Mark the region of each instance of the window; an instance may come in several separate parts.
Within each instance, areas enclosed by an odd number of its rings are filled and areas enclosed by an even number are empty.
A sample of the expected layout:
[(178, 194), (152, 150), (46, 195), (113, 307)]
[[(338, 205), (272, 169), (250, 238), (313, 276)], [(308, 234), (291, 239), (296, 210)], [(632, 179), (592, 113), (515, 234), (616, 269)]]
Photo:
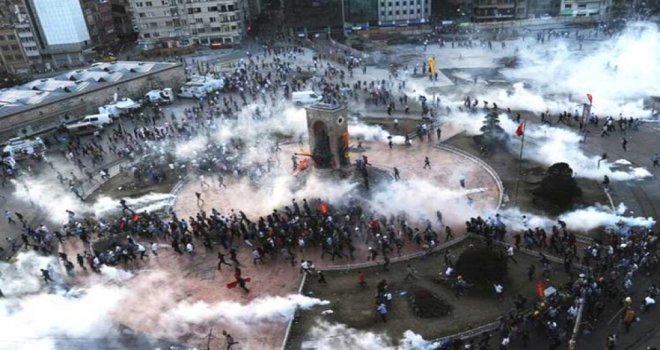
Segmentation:
[(156, 22), (151, 22), (150, 25), (151, 28), (156, 28), (158, 27), (158, 23)]
[(173, 26), (173, 22), (171, 21), (166, 21), (165, 24), (166, 27), (170, 27)]
[(385, 16), (385, 11), (382, 11), (380, 12), (381, 16)]
[(220, 8), (220, 12), (225, 12), (227, 11), (227, 7), (225, 5), (221, 5)]
[(154, 12), (150, 12), (152, 11), (148, 12), (147, 13), (147, 17), (155, 17), (155, 16)]
[(208, 7), (208, 11), (211, 12), (216, 12), (218, 11), (218, 7), (216, 6), (211, 6), (213, 7)]
[(395, 14), (398, 15), (400, 14), (398, 9), (397, 11), (396, 9)]
[(159, 33), (155, 32), (157, 33), (153, 33), (153, 37), (155, 37), (155, 38), (160, 36)]
[(388, 15), (391, 16), (392, 16), (392, 11), (388, 11)]
[(211, 30), (211, 32), (220, 32), (221, 30), (221, 28), (219, 27), (212, 27)]
[(402, 10), (402, 14), (405, 15), (407, 14), (407, 10)]
[(153, 6), (152, 2), (150, 1), (146, 1), (145, 4), (145, 6), (149, 7)]
[(578, 9), (586, 9), (586, 4), (578, 4)]
[(1, 47), (0, 48), (4, 51), (9, 51), (9, 49), (10, 49), (8, 45), (6, 45)]
[(572, 7), (572, 5), (570, 4), (565, 4), (565, 9), (571, 9)]
[(12, 50), (19, 50), (19, 46), (14, 44), (15, 45), (11, 45)]
[(141, 28), (144, 29), (148, 29), (149, 25), (147, 23), (143, 23), (142, 25), (141, 23)]
[(144, 13), (138, 13), (138, 16), (141, 18), (143, 18), (147, 15)]
[(227, 9), (229, 10), (227, 11), (235, 11), (235, 6), (233, 5), (228, 5)]
[(198, 31), (199, 34), (205, 33), (205, 29), (203, 28), (199, 28)]
[(209, 20), (211, 23), (215, 23), (217, 22), (217, 18), (213, 17), (209, 18)]
[(15, 36), (10, 34), (11, 35), (7, 35), (7, 39), (8, 41), (12, 41), (16, 39)]
[(144, 33), (143, 36), (145, 38), (150, 38), (151, 36), (151, 34), (149, 33)]
[(197, 23), (203, 23), (203, 18), (196, 18), (195, 21)]
[(141, 2), (136, 2), (136, 7), (143, 7), (143, 3)]
[(5, 36), (4, 35), (0, 35), (0, 41), (5, 41)]

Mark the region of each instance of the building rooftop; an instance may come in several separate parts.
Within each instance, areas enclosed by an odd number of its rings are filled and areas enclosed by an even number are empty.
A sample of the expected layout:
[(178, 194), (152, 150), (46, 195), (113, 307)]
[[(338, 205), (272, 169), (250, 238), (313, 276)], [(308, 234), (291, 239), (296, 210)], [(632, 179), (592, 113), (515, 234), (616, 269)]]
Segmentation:
[(111, 63), (95, 63), (87, 68), (65, 72), (51, 78), (36, 80), (20, 85), (5, 89), (0, 89), (0, 118), (9, 116), (42, 106), (46, 104), (63, 100), (113, 85), (113, 84), (137, 78), (148, 74), (175, 67), (179, 63), (156, 62), (118, 61)]

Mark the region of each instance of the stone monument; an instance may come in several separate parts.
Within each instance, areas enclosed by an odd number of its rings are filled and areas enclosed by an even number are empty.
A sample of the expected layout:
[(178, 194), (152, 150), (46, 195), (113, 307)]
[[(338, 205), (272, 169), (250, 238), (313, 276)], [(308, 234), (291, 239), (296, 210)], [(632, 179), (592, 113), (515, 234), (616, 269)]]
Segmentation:
[(321, 169), (341, 169), (350, 167), (349, 141), (349, 137), (347, 125), (347, 107), (335, 105), (318, 103), (310, 106), (306, 108), (306, 114), (309, 139), (310, 152), (316, 168)]

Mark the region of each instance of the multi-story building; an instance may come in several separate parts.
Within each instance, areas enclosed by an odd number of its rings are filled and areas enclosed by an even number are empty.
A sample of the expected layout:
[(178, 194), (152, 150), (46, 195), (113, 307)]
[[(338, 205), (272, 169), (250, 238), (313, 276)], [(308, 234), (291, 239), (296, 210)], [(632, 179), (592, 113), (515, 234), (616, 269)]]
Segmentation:
[(81, 2), (91, 41), (99, 51), (111, 51), (119, 42), (112, 15), (112, 3), (108, 0), (79, 0)]
[(562, 0), (560, 8), (560, 16), (604, 16), (607, 11), (608, 0)]
[(131, 10), (133, 14), (134, 28), (138, 31), (140, 44), (143, 49), (150, 49), (160, 47), (180, 47), (195, 44), (205, 45), (216, 44), (232, 45), (240, 43), (244, 35), (245, 3), (234, 0), (209, 0), (204, 2), (188, 0), (130, 0)]
[(378, 6), (379, 16), (379, 26), (428, 23), (431, 16), (431, 0), (379, 0)]
[(133, 27), (133, 22), (131, 8), (128, 0), (111, 0), (111, 15), (113, 20), (113, 24), (118, 37), (123, 41), (134, 41), (136, 38), (136, 33)]
[(560, 0), (529, 0), (527, 5), (528, 9), (528, 17), (532, 18), (555, 17), (559, 15)]
[(343, 29), (342, 0), (281, 0), (281, 7), (283, 16), (284, 26), (299, 36), (306, 34), (319, 33), (325, 33), (329, 30), (334, 32), (341, 33)]
[(472, 19), (476, 22), (497, 21), (504, 21), (518, 19), (523, 19), (527, 17), (527, 8), (526, 4), (527, 0), (474, 0), (472, 5), (473, 15)]
[(0, 70), (16, 74), (28, 73), (28, 63), (22, 51), (17, 31), (13, 24), (6, 24), (4, 25), (0, 25)]
[(47, 64), (57, 67), (62, 67), (82, 65), (91, 60), (95, 55), (92, 49), (92, 44), (80, 0), (24, 0), (26, 12), (32, 27), (32, 31), (35, 35), (37, 44), (42, 57)]
[(377, 1), (371, 0), (343, 0), (343, 17), (344, 25), (346, 30), (351, 30), (351, 28), (360, 27), (360, 29), (373, 26), (378, 26), (379, 18), (379, 6)]

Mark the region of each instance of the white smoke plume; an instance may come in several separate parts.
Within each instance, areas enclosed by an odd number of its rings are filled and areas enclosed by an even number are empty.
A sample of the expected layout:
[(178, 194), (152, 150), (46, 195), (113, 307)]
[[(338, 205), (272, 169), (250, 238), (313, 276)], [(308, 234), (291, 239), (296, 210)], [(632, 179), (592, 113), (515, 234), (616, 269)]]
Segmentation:
[[(551, 165), (558, 162), (566, 162), (574, 170), (574, 176), (601, 181), (606, 174), (613, 181), (624, 181), (643, 178), (652, 176), (650, 172), (642, 167), (628, 167), (628, 169), (621, 168), (621, 161), (617, 164), (604, 160), (599, 163), (600, 156), (588, 156), (581, 148), (582, 137), (574, 132), (566, 129), (544, 125), (537, 125), (527, 124), (525, 132), (525, 145), (526, 151), (523, 152), (523, 157), (545, 165)], [(519, 151), (521, 139), (512, 134), (518, 125), (506, 115), (500, 115), (501, 126), (512, 135), (510, 139), (512, 151)]]
[(308, 309), (318, 305), (326, 305), (330, 302), (297, 294), (292, 294), (285, 296), (267, 296), (254, 299), (248, 304), (226, 301), (210, 304), (203, 301), (189, 302), (183, 301), (163, 313), (159, 321), (159, 327), (175, 334), (184, 334), (189, 332), (190, 327), (211, 321), (227, 323), (242, 328), (256, 327), (270, 323), (277, 322), (281, 323), (286, 322), (292, 318), (297, 308)]
[[(170, 207), (173, 203), (175, 199), (175, 196), (171, 194), (159, 193), (150, 193), (141, 197), (133, 198), (125, 198), (126, 204), (133, 210), (137, 212), (149, 211), (150, 212), (161, 210)], [(92, 211), (97, 217), (101, 217), (120, 212), (122, 208), (119, 199), (114, 199), (107, 196), (100, 196), (92, 206)]]
[(360, 122), (349, 124), (348, 131), (352, 138), (359, 138), (366, 141), (378, 142), (382, 142), (386, 143), (389, 141), (388, 137), (391, 137), (393, 144), (401, 145), (405, 143), (405, 136), (397, 135), (392, 135), (379, 126), (373, 125), (368, 125)]
[[(641, 227), (650, 228), (655, 225), (655, 220), (650, 217), (646, 218), (642, 217), (628, 216), (624, 216), (626, 208), (622, 202), (615, 210), (601, 205), (592, 206), (575, 210), (561, 214), (555, 219), (550, 218), (522, 211), (518, 208), (509, 208), (499, 211), (502, 220), (507, 226), (508, 230), (520, 231), (526, 229), (540, 227), (548, 230), (554, 225), (559, 227), (557, 220), (561, 220), (566, 222), (568, 230), (581, 231), (585, 232), (597, 228), (614, 228), (620, 224), (629, 227)], [(528, 223), (526, 227), (523, 223), (522, 216), (526, 216)]]
[(392, 340), (387, 334), (360, 330), (355, 329), (339, 323), (330, 323), (319, 319), (306, 336), (306, 340), (310, 341), (316, 349), (321, 350), (341, 349), (372, 350), (390, 349), (395, 350), (428, 350), (437, 349), (440, 344), (425, 340), (419, 335), (410, 330), (405, 331), (401, 340), (397, 343)]
[(370, 206), (381, 215), (396, 215), (404, 212), (410, 218), (416, 221), (436, 220), (436, 211), (440, 210), (444, 218), (457, 223), (463, 222), (466, 217), (478, 215), (482, 208), (478, 208), (471, 204), (469, 198), (471, 194), (477, 194), (483, 192), (482, 188), (463, 189), (458, 186), (458, 181), (455, 189), (441, 188), (423, 179), (412, 179), (405, 181), (399, 181), (387, 184), (385, 188), (377, 188), (369, 201)]
[(58, 350), (56, 343), (75, 344), (77, 339), (93, 339), (111, 336), (115, 333), (115, 327), (111, 317), (111, 312), (120, 306), (120, 302), (127, 294), (128, 290), (116, 287), (98, 285), (84, 290), (74, 290), (66, 291), (59, 289), (52, 293), (42, 293), (23, 296), (19, 298), (0, 298), (0, 327), (3, 331), (0, 342), (0, 350), (30, 349), (47, 350)]
[(51, 277), (55, 279), (61, 279), (57, 273), (59, 265), (57, 258), (50, 256), (42, 256), (33, 251), (28, 252), (22, 252), (16, 255), (13, 263), (0, 262), (0, 288), (6, 297), (20, 296), (30, 294), (37, 293), (43, 288), (43, 281), (41, 277), (41, 269), (49, 270)]

